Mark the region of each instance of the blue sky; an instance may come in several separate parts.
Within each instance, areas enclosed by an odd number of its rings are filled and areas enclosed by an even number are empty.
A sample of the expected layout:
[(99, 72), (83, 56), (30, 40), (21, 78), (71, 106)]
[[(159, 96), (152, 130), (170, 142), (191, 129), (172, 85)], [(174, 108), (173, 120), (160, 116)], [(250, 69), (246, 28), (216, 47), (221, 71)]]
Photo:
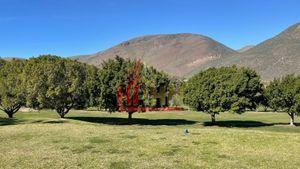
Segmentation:
[(68, 56), (94, 53), (106, 49), (123, 41), (142, 35), (176, 33), (193, 33), (206, 35), (234, 49), (240, 48), (246, 45), (259, 43), (277, 34), (286, 28), (300, 21), (300, 0), (253, 0), (249, 1), (239, 0), (0, 0), (0, 56), (28, 57), (35, 56), (42, 54), (55, 54), (61, 56)]

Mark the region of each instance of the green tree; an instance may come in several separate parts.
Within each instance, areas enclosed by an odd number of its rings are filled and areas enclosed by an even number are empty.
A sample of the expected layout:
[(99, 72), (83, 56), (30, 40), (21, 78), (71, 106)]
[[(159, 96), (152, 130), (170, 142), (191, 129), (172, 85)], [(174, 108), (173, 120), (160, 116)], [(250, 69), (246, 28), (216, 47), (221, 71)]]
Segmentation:
[(99, 98), (99, 107), (104, 109), (110, 112), (112, 112), (116, 111), (117, 103), (117, 87), (122, 84), (123, 84), (125, 85), (125, 81), (128, 75), (130, 65), (130, 61), (122, 58), (118, 56), (117, 55), (115, 59), (109, 59), (109, 60), (102, 63), (101, 69), (98, 70), (98, 75), (97, 82), (98, 80)]
[(174, 96), (172, 97), (171, 104), (173, 106), (184, 106), (183, 99), (182, 89), (185, 82), (183, 81), (185, 80), (176, 77), (172, 77), (171, 80), (171, 87), (174, 92)]
[[(121, 85), (126, 86), (126, 80), (133, 68), (137, 61), (126, 60), (116, 55), (116, 58), (107, 60), (103, 63), (101, 67), (98, 71), (98, 75), (97, 82), (98, 80), (99, 100), (100, 107), (108, 111), (113, 112), (117, 109), (117, 88)], [(157, 87), (164, 85), (171, 90), (171, 84), (168, 75), (153, 68), (153, 67), (142, 64), (141, 67), (141, 80), (140, 78), (141, 88), (140, 95), (143, 99), (146, 106), (154, 106), (156, 101), (153, 94)], [(130, 119), (133, 112), (129, 112), (129, 117)]]
[(259, 99), (260, 101), (259, 108), (260, 106), (265, 113), (267, 111), (269, 106), (268, 101), (268, 99), (266, 95), (266, 90), (265, 89), (267, 88), (263, 87), (263, 92), (260, 98)]
[(294, 126), (294, 122), (295, 114), (299, 114), (300, 112), (300, 79), (299, 75), (298, 77), (294, 75), (289, 75), (285, 76), (280, 79), (275, 79), (267, 86), (265, 91), (268, 102), (269, 107), (275, 110), (281, 110), (287, 112), (290, 117), (290, 125)]
[(88, 73), (85, 65), (81, 63), (67, 59), (63, 59), (56, 56), (47, 55), (36, 58), (30, 59), (27, 64), (25, 70), (26, 81), (27, 95), (27, 105), (31, 107), (38, 108), (46, 108), (55, 109), (62, 119), (67, 113), (73, 108), (83, 108), (86, 104), (88, 93), (87, 89), (86, 80)]
[(14, 60), (7, 62), (1, 67), (0, 68), (0, 109), (5, 112), (8, 116), (9, 118), (13, 118), (13, 116), (21, 107), (24, 104), (25, 100), (25, 96), (23, 79), (23, 75), (24, 61)]
[(151, 107), (156, 105), (156, 100), (154, 96), (155, 90), (160, 87), (162, 86), (166, 87), (166, 92), (173, 92), (174, 89), (172, 85), (171, 81), (169, 77), (166, 73), (157, 70), (151, 66), (143, 65), (141, 74), (142, 92), (144, 102), (146, 106)]
[(100, 93), (100, 89), (97, 87), (99, 87), (97, 83), (98, 83), (98, 79), (97, 81), (98, 75), (97, 77), (98, 68), (92, 65), (86, 65), (87, 73), (87, 77), (85, 83), (86, 87), (88, 91), (88, 94), (87, 98), (88, 100), (86, 104), (87, 104), (87, 107), (97, 107), (99, 104), (99, 98), (98, 100)]
[(194, 76), (184, 85), (183, 89), (184, 103), (194, 109), (198, 111), (202, 111), (210, 114), (213, 125), (215, 122), (215, 115), (221, 112), (228, 111), (238, 113), (243, 113), (247, 109), (254, 109), (258, 105), (260, 96), (262, 95), (262, 85), (260, 82), (260, 78), (254, 70), (247, 68), (238, 68), (234, 66), (232, 67), (211, 68), (205, 71), (203, 71)]

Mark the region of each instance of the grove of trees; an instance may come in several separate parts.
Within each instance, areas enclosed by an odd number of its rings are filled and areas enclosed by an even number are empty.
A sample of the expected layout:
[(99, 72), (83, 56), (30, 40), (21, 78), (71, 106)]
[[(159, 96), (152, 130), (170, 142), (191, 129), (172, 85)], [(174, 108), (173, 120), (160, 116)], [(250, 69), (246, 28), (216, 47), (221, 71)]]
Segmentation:
[[(36, 58), (31, 58), (27, 60), (14, 60), (5, 62), (1, 59), (0, 66), (0, 109), (7, 113), (10, 118), (23, 106), (36, 109), (53, 109), (63, 118), (72, 108), (81, 109), (89, 107), (98, 107), (106, 110), (110, 112), (116, 111), (117, 103), (116, 92), (118, 86), (124, 84), (129, 73), (136, 61), (126, 60), (118, 56), (103, 63), (100, 68), (82, 63), (69, 59), (61, 58), (57, 56), (49, 55), (43, 55)], [(144, 90), (141, 93), (146, 105), (151, 105), (154, 99), (152, 94), (155, 89), (162, 84), (168, 87), (171, 92), (172, 89), (171, 84), (168, 76), (164, 73), (156, 70), (152, 67), (142, 64), (141, 79), (141, 88)]]
[[(117, 99), (117, 90), (120, 85), (126, 85), (126, 81), (132, 69), (137, 62), (118, 57), (104, 61), (100, 68), (73, 60), (51, 55), (43, 55), (36, 58), (32, 58), (25, 60), (15, 60), (5, 61), (0, 58), (0, 110), (4, 111), (10, 119), (23, 106), (36, 109), (54, 109), (62, 119), (72, 109), (82, 109), (90, 107), (97, 107), (102, 110), (110, 112), (114, 112), (118, 106)], [(216, 123), (216, 115), (222, 112), (227, 112), (242, 113), (248, 110), (255, 110), (259, 105), (263, 105), (276, 111), (282, 111), (287, 113), (290, 117), (290, 125), (294, 125), (295, 116), (300, 112), (300, 76), (290, 75), (271, 81), (268, 85), (263, 85), (259, 75), (253, 70), (249, 68), (239, 68), (235, 66), (230, 67), (212, 68), (202, 71), (195, 75), (187, 81), (172, 77), (145, 64), (141, 64), (140, 81), (141, 89), (138, 96), (143, 100), (143, 106), (149, 107), (154, 106), (156, 102), (155, 93), (159, 86), (164, 86), (166, 89), (166, 93), (176, 93), (172, 100), (172, 105), (179, 106), (184, 104), (197, 111), (205, 112), (210, 114), (212, 123)], [(131, 118), (132, 111), (129, 115)]]

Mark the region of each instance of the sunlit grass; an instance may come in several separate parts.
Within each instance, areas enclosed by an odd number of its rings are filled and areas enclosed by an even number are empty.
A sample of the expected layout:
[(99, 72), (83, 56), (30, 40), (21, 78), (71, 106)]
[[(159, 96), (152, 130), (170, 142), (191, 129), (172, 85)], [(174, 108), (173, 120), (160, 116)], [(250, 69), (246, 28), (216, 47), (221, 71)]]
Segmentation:
[[(163, 112), (137, 113), (133, 115), (134, 119), (131, 126), (127, 124), (126, 113), (115, 113), (111, 114), (102, 112), (73, 111), (68, 114), (66, 119), (59, 119), (57, 113), (50, 111), (40, 111), (42, 112), (17, 113), (14, 120), (6, 119), (5, 114), (1, 112), (0, 119), (0, 156), (1, 168), (139, 168), (188, 168), (299, 168), (300, 164), (298, 155), (300, 151), (300, 127), (288, 127), (288, 115), (283, 113), (259, 113), (253, 112), (239, 115), (224, 113), (217, 116), (218, 126), (210, 126), (210, 116), (204, 113), (190, 112)], [(185, 136), (184, 129), (188, 129), (190, 133)]]

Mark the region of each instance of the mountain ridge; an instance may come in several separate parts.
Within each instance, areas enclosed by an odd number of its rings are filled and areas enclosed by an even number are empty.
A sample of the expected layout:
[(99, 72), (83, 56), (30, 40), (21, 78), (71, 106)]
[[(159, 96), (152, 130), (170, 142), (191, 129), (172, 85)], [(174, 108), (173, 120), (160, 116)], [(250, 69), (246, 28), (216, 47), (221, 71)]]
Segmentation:
[(74, 58), (79, 61), (93, 64), (99, 67), (103, 61), (114, 57), (117, 55), (124, 58), (135, 59), (140, 59), (144, 62), (168, 73), (175, 76), (185, 77), (188, 71), (189, 72), (196, 68), (197, 66), (211, 62), (212, 60), (216, 60), (220, 58), (229, 56), (238, 52), (224, 45), (209, 37), (202, 35), (186, 33), (181, 33), (177, 34), (166, 34), (150, 35), (139, 37), (120, 43), (120, 44), (108, 49), (86, 57), (87, 56)]
[(256, 46), (254, 45), (249, 45), (245, 46), (241, 48), (238, 50), (237, 51), (241, 53), (248, 51), (248, 50), (253, 48), (254, 47)]
[(254, 47), (242, 53), (237, 54), (227, 58), (218, 60), (218, 62), (214, 61), (195, 70), (189, 73), (189, 77), (198, 71), (212, 67), (229, 66), (233, 65), (250, 67), (254, 69), (261, 75), (262, 79), (266, 80), (270, 80), (281, 77), (287, 74), (300, 74), (300, 23), (291, 26), (277, 35), (260, 43)]
[[(256, 70), (261, 76), (263, 80), (269, 80), (280, 77), (287, 74), (300, 74), (300, 22), (287, 28), (277, 35), (254, 46), (247, 46), (236, 51), (217, 41), (207, 36), (189, 33), (167, 34), (148, 35), (134, 38), (123, 42), (106, 50), (98, 52), (94, 54), (74, 56), (68, 58), (99, 66), (106, 60), (113, 58), (117, 55), (124, 58), (133, 59), (140, 59), (145, 63), (174, 76), (189, 78), (196, 73), (211, 67), (230, 66), (234, 65), (250, 67)], [(3, 60), (23, 59), (19, 57), (4, 57)]]

